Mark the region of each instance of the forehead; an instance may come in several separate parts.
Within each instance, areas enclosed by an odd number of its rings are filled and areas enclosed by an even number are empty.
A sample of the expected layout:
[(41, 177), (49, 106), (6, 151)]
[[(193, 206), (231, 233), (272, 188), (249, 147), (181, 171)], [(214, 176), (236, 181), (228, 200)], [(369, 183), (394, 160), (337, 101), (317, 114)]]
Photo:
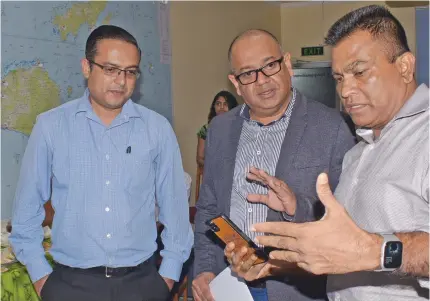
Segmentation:
[(216, 100), (216, 102), (226, 102), (226, 100), (223, 96), (219, 96)]
[(345, 38), (332, 48), (332, 69), (337, 70), (342, 69), (356, 62), (364, 63), (368, 62), (372, 62), (383, 57), (387, 60), (387, 49), (383, 47), (386, 45), (383, 41), (379, 41), (373, 37), (372, 37), (370, 33), (365, 31), (358, 31)]
[(140, 59), (138, 50), (135, 45), (121, 40), (113, 39), (104, 39), (97, 42), (97, 50), (95, 58), (99, 60), (104, 63), (108, 63), (115, 64), (121, 66), (138, 65)]
[(237, 70), (244, 68), (258, 68), (268, 60), (273, 59), (279, 58), (282, 54), (279, 46), (277, 42), (273, 40), (273, 38), (265, 34), (261, 34), (257, 35), (246, 36), (241, 38), (237, 41), (233, 47), (232, 52), (232, 67)]

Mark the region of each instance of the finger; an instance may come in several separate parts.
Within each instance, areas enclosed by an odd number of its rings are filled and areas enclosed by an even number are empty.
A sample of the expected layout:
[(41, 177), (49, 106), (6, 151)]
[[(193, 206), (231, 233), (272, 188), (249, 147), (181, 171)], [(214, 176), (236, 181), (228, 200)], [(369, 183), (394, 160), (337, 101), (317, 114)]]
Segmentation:
[(253, 254), (246, 260), (243, 263), (240, 267), (240, 270), (245, 273), (249, 271), (254, 264), (257, 259), (257, 256), (254, 254)]
[(214, 301), (214, 299), (210, 290), (208, 283), (201, 288), (201, 296), (203, 301)]
[(296, 238), (300, 236), (305, 232), (305, 228), (308, 223), (303, 223), (297, 224), (299, 223), (277, 222), (266, 222), (260, 223), (255, 224), (251, 227), (251, 231), (265, 233), (269, 233), (277, 235), (287, 236)]
[(320, 173), (317, 179), (316, 186), (317, 193), (320, 200), (324, 205), (326, 208), (326, 212), (331, 210), (335, 210), (341, 208), (341, 206), (337, 201), (333, 194), (329, 185), (329, 181), (328, 176), (326, 173)]
[(202, 296), (201, 298), (202, 294), (199, 288), (194, 284), (192, 286), (193, 296), (195, 300), (196, 301), (203, 301)]
[(253, 181), (259, 182), (265, 185), (267, 185), (267, 183), (265, 183), (263, 179), (258, 175), (254, 174), (250, 172), (249, 172), (246, 177), (248, 180)]
[(226, 245), (225, 250), (227, 252), (231, 252), (235, 249), (235, 245), (234, 242), (230, 242)]
[(269, 264), (265, 264), (261, 270), (259, 272), (256, 277), (256, 279), (258, 279), (264, 277), (265, 277), (270, 274), (270, 271), (272, 267), (272, 265), (268, 263)]
[(249, 202), (256, 203), (261, 203), (267, 205), (269, 205), (269, 199), (268, 195), (256, 194), (249, 194), (247, 195), (247, 199)]
[(296, 239), (291, 237), (277, 236), (259, 236), (254, 240), (256, 240), (258, 244), (260, 244), (264, 246), (269, 246), (274, 247), (279, 249), (288, 250), (296, 252), (300, 251), (299, 250), (298, 243)]
[(224, 253), (228, 260), (233, 256), (233, 252), (235, 248), (235, 246), (233, 242), (231, 242), (227, 244), (224, 250)]
[(268, 174), (263, 170), (254, 167), (250, 167), (247, 177), (248, 179), (260, 182), (266, 185), (267, 185), (265, 174), (266, 175)]
[(276, 250), (278, 251), (271, 251), (269, 255), (271, 259), (276, 260), (284, 261), (292, 263), (296, 263), (300, 262), (301, 258), (300, 254), (296, 252), (290, 251), (282, 251)]
[(232, 257), (232, 265), (233, 265), (237, 267), (245, 260), (244, 256), (248, 253), (248, 249), (246, 247), (242, 247), (237, 253), (236, 251)]

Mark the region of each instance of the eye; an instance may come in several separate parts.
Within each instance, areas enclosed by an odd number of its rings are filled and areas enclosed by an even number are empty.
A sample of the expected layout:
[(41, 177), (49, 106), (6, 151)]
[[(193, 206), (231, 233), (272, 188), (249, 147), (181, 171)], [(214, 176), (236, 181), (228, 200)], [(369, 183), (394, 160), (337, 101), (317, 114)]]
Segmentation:
[(104, 67), (105, 72), (110, 73), (114, 73), (117, 69), (113, 67)]
[(274, 62), (269, 63), (267, 66), (266, 64), (266, 68), (270, 68), (268, 69), (273, 68), (276, 66), (276, 63)]
[(355, 77), (359, 77), (363, 76), (366, 71), (367, 70), (362, 70), (364, 71), (355, 72), (354, 75)]
[(334, 79), (336, 82), (337, 83), (341, 83), (343, 81), (343, 77), (339, 76), (335, 76)]
[(136, 76), (138, 74), (138, 70), (126, 70), (126, 73), (129, 75)]

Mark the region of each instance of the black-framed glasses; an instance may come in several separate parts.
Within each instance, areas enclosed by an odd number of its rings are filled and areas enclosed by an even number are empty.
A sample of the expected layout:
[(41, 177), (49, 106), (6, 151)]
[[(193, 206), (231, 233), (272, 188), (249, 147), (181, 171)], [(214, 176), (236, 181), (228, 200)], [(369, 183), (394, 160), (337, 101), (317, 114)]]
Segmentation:
[(259, 72), (263, 73), (265, 76), (269, 77), (274, 75), (280, 72), (281, 68), (281, 64), (284, 58), (282, 56), (280, 59), (270, 62), (264, 66), (258, 69), (247, 71), (235, 76), (236, 80), (238, 80), (242, 85), (246, 85), (251, 84), (257, 81)]
[(102, 69), (105, 75), (113, 77), (121, 76), (119, 75), (123, 72), (124, 72), (126, 77), (133, 80), (137, 80), (140, 76), (141, 73), (139, 69), (123, 69), (111, 66), (102, 65), (95, 62), (91, 60), (88, 60), (90, 63), (95, 65)]

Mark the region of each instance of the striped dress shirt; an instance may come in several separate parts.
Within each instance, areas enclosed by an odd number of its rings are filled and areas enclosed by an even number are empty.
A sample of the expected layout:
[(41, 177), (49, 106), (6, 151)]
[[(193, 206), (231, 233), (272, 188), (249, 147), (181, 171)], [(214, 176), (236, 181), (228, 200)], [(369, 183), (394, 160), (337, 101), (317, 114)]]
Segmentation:
[(263, 125), (255, 121), (250, 119), (249, 108), (245, 103), (240, 110), (240, 116), (246, 120), (243, 124), (237, 151), (234, 171), (232, 195), (231, 198), (230, 219), (253, 240), (260, 233), (251, 232), (250, 228), (253, 224), (267, 221), (266, 220), (268, 208), (265, 204), (251, 203), (246, 200), (247, 194), (267, 194), (268, 190), (264, 185), (246, 180), (246, 176), (251, 166), (264, 170), (270, 175), (274, 176), (282, 145), (294, 105), (296, 97), (296, 89), (293, 88), (290, 102), (285, 112), (280, 119), (273, 122), (267, 125)]

